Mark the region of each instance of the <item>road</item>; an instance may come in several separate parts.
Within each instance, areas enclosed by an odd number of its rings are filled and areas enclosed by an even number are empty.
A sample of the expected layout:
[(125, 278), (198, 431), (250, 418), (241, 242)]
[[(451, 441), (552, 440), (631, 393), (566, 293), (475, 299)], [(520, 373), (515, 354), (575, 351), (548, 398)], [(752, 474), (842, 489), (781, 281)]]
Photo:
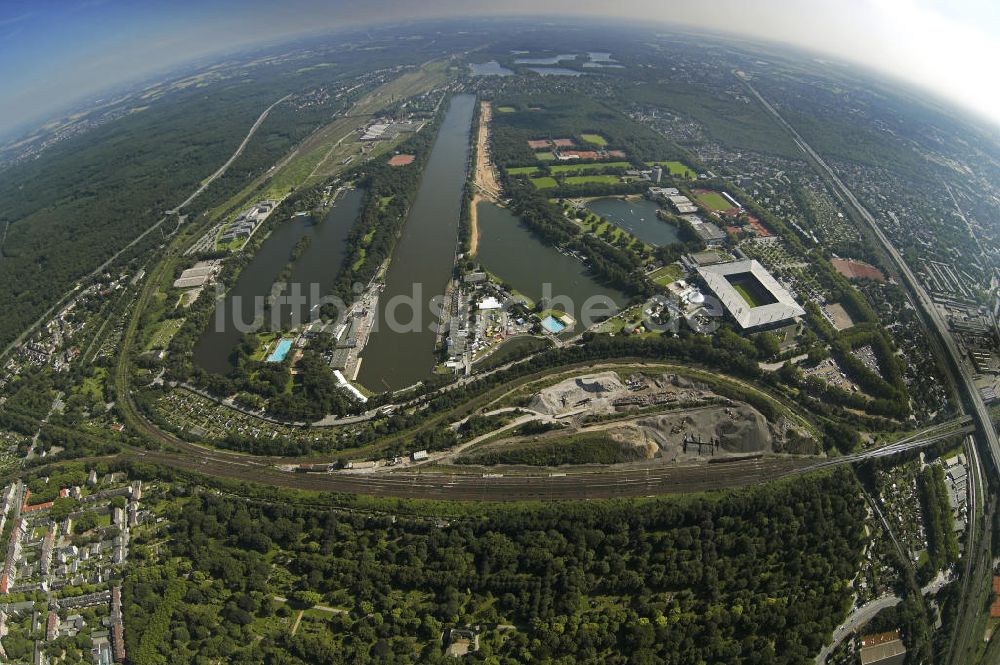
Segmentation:
[(212, 476), (298, 489), (390, 497), (498, 501), (583, 499), (645, 496), (670, 493), (706, 491), (759, 483), (862, 461), (866, 459), (913, 450), (928, 445), (965, 428), (963, 419), (935, 426), (899, 442), (853, 455), (830, 459), (796, 456), (773, 456), (729, 461), (725, 463), (634, 468), (610, 467), (553, 475), (546, 469), (532, 475), (489, 475), (427, 471), (363, 474), (341, 473), (299, 473), (283, 471), (276, 467), (287, 458), (256, 456), (215, 449), (185, 441), (161, 430), (138, 413), (130, 397), (120, 401), (135, 410), (132, 426), (148, 438), (163, 445), (164, 449), (156, 451), (130, 450), (128, 457)]
[(124, 253), (134, 246), (189, 204), (217, 179), (223, 175), (237, 158), (241, 155), (249, 142), (273, 108), (290, 97), (292, 95), (286, 95), (264, 110), (252, 126), (246, 136), (229, 159), (207, 179), (202, 183), (198, 189), (173, 210), (168, 214), (161, 217), (156, 223), (149, 227), (110, 257), (93, 271), (79, 280), (78, 285), (69, 291), (54, 305), (47, 310), (15, 339), (0, 352), (0, 359), (4, 358), (10, 351), (19, 346), (40, 326), (51, 318), (53, 314), (66, 304), (79, 289), (79, 285), (98, 276)]
[(236, 150), (222, 166), (201, 184), (201, 186), (171, 212), (176, 213), (188, 205), (201, 194), (217, 179), (222, 176), (243, 152), (253, 136), (266, 119), (273, 108), (290, 98), (293, 94), (289, 94), (278, 100), (265, 109), (256, 120), (245, 137)]
[(1000, 443), (988, 411), (975, 384), (971, 370), (964, 361), (944, 318), (902, 256), (878, 224), (872, 214), (866, 209), (826, 162), (802, 138), (798, 133), (757, 91), (747, 80), (743, 82), (759, 102), (791, 136), (800, 149), (819, 167), (841, 197), (867, 224), (895, 265), (910, 292), (916, 299), (915, 303), (943, 346), (951, 369), (963, 393), (965, 401), (977, 423), (977, 439), (985, 446), (995, 474), (1000, 468)]
[[(902, 598), (892, 594), (887, 594), (853, 609), (843, 623), (834, 630), (831, 644), (825, 646), (815, 658), (816, 665), (825, 665), (827, 657), (831, 654), (842, 641), (862, 628), (876, 616), (881, 611), (895, 606), (902, 602)], [(923, 596), (934, 595), (942, 588), (954, 580), (940, 573), (936, 578), (921, 589)]]
[(853, 610), (844, 622), (834, 630), (832, 642), (820, 651), (815, 660), (816, 665), (824, 665), (828, 657), (842, 641), (864, 626), (883, 610), (896, 606), (903, 600), (899, 597), (894, 595), (886, 595), (873, 600)]
[[(747, 88), (768, 113), (783, 127), (802, 151), (814, 164), (842, 200), (864, 222), (890, 258), (908, 291), (912, 302), (937, 340), (944, 353), (946, 362), (945, 369), (961, 393), (965, 408), (969, 410), (976, 423), (975, 441), (992, 468), (994, 482), (998, 480), (997, 474), (1000, 470), (1000, 443), (990, 415), (975, 384), (972, 371), (964, 360), (942, 314), (933, 302), (900, 253), (870, 213), (823, 159), (752, 85), (746, 78), (740, 77)], [(961, 610), (955, 622), (956, 632), (950, 646), (948, 663), (968, 663), (971, 627), (977, 624), (983, 606), (977, 601), (987, 578), (989, 551), (981, 544), (990, 540), (991, 518), (985, 521), (981, 529), (984, 533), (976, 538), (976, 513), (970, 510), (970, 532), (967, 537)], [(973, 491), (983, 486), (985, 474), (972, 480)], [(973, 471), (983, 471), (978, 457), (974, 461)]]

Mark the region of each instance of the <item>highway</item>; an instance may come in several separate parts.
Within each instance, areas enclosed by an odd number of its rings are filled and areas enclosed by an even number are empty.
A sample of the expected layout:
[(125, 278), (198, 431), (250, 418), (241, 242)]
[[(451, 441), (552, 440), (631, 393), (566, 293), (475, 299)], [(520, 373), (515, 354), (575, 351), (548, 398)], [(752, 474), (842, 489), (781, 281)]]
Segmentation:
[(208, 178), (202, 182), (199, 188), (195, 191), (176, 208), (172, 212), (177, 212), (188, 205), (203, 192), (217, 179), (222, 176), (243, 152), (251, 139), (266, 119), (273, 108), (291, 97), (291, 93), (273, 103), (262, 112), (250, 129), (248, 133), (236, 150), (224, 164)]
[(748, 81), (744, 80), (745, 85), (762, 105), (791, 136), (800, 149), (819, 167), (845, 203), (849, 205), (867, 224), (894, 263), (910, 292), (916, 299), (915, 304), (937, 336), (946, 352), (950, 367), (963, 393), (963, 397), (977, 423), (977, 439), (986, 449), (995, 474), (1000, 468), (1000, 443), (988, 411), (975, 384), (971, 370), (964, 361), (944, 318), (897, 249), (877, 223), (872, 214), (867, 210), (818, 153), (811, 148), (798, 133), (757, 91)]
[[(114, 375), (118, 403), (129, 426), (162, 447), (156, 451), (131, 450), (128, 455), (148, 461), (210, 475), (304, 489), (403, 497), (502, 500), (596, 498), (648, 495), (716, 489), (765, 481), (917, 449), (966, 431), (968, 421), (959, 421), (936, 426), (885, 447), (834, 459), (810, 457), (772, 456), (733, 460), (722, 464), (621, 467), (554, 475), (544, 472), (534, 475), (513, 475), (427, 472), (359, 474), (341, 473), (297, 473), (282, 471), (276, 467), (288, 459), (246, 455), (190, 443), (162, 430), (146, 418), (135, 402), (130, 385), (129, 349), (136, 333), (139, 317), (133, 315), (128, 322)], [(153, 270), (135, 306), (135, 312), (142, 312), (165, 265), (165, 260)], [(213, 178), (224, 172), (262, 122), (272, 105), (258, 120), (232, 158), (213, 174)], [(185, 206), (205, 188), (204, 183), (177, 208)]]
[[(159, 228), (172, 214), (162, 215), (158, 221), (146, 229), (105, 261), (89, 274), (81, 278), (76, 286), (65, 294), (58, 302), (47, 310), (15, 339), (0, 352), (0, 361), (15, 348), (20, 346), (38, 327), (50, 320), (53, 314), (65, 305), (79, 289), (79, 285), (98, 276), (125, 252), (140, 242), (153, 231)], [(288, 99), (291, 95), (287, 95), (266, 108), (257, 119), (241, 143), (227, 161), (201, 184), (197, 190), (170, 212), (175, 215), (207, 189), (213, 182), (224, 174), (232, 164), (242, 153), (253, 136), (275, 106)]]
[[(941, 312), (933, 302), (900, 253), (869, 212), (823, 159), (752, 85), (746, 77), (740, 76), (747, 89), (787, 132), (834, 189), (845, 205), (849, 206), (871, 231), (893, 263), (909, 293), (911, 302), (922, 315), (925, 323), (935, 336), (945, 356), (946, 369), (960, 391), (964, 405), (975, 421), (975, 445), (967, 446), (974, 475), (970, 474), (969, 532), (966, 537), (962, 597), (946, 662), (965, 665), (973, 652), (971, 634), (983, 609), (980, 599), (985, 590), (991, 565), (989, 543), (991, 539), (992, 518), (995, 502), (985, 507), (986, 486), (988, 479), (979, 456), (983, 455), (991, 466), (994, 482), (1000, 481), (1000, 443), (990, 415), (975, 384), (972, 371), (964, 360)], [(980, 524), (980, 515), (985, 511), (986, 519)]]

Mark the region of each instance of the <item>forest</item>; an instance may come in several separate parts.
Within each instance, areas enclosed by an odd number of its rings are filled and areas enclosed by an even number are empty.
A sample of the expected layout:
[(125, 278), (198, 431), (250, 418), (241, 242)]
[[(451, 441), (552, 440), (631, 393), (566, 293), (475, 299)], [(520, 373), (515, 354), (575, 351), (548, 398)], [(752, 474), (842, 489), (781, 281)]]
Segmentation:
[[(298, 506), (293, 502), (249, 501), (174, 484), (165, 498), (166, 533), (136, 537), (133, 552), (140, 565), (126, 578), (124, 594), (127, 649), (135, 665), (214, 662), (282, 664), (444, 662), (442, 637), (453, 627), (479, 631), (479, 650), (466, 657), (470, 662), (518, 663), (527, 661), (606, 663), (808, 663), (850, 604), (850, 580), (860, 560), (864, 506), (854, 474), (844, 471), (732, 492), (676, 499), (470, 506), (463, 518), (424, 517), (417, 503), (395, 515)], [(294, 636), (288, 628), (301, 609), (305, 613)]]
[[(0, 180), (0, 225), (9, 223), (0, 258), (0, 347), (5, 346), (80, 280), (187, 197), (232, 154), (263, 109), (289, 93), (293, 97), (275, 108), (231, 168), (184, 211), (191, 220), (220, 204), (261, 175), (318, 127), (326, 124), (378, 81), (369, 75), (352, 93), (336, 97), (333, 89), (379, 69), (426, 61), (430, 55), (421, 48), (394, 48), (396, 36), (368, 34), (369, 39), (384, 39), (386, 48), (375, 51), (321, 41), (272, 47), (253, 65), (228, 62), (220, 81), (209, 77), (199, 86), (179, 86), (133, 112), (46, 149), (39, 157), (5, 169)], [(150, 251), (163, 238), (156, 233), (135, 252)], [(328, 60), (336, 49), (337, 67), (310, 67)], [(292, 57), (282, 50), (292, 47), (297, 52)]]

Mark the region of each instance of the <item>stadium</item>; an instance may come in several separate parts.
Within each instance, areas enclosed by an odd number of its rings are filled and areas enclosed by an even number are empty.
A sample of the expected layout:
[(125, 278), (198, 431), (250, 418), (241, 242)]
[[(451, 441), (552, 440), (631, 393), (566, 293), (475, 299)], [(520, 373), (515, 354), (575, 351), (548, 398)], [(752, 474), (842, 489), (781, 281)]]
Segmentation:
[(762, 330), (783, 325), (806, 313), (789, 292), (756, 260), (743, 260), (697, 268), (698, 272), (708, 288), (719, 300), (741, 329), (749, 331)]

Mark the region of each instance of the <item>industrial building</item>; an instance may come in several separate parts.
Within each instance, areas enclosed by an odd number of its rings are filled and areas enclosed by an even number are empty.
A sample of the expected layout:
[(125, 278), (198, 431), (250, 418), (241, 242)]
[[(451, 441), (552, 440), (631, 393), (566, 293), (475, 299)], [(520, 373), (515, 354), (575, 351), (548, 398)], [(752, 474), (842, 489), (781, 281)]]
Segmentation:
[(274, 209), (276, 202), (269, 200), (265, 200), (256, 204), (239, 215), (220, 237), (219, 242), (224, 244), (239, 240), (244, 240), (249, 238)]
[(376, 122), (368, 125), (359, 140), (363, 142), (374, 142), (386, 140), (392, 140), (398, 137), (400, 133), (409, 132), (413, 132), (419, 129), (418, 124), (411, 120), (406, 120), (402, 121), (390, 121)]
[(203, 286), (207, 282), (213, 279), (216, 274), (221, 270), (221, 262), (217, 260), (212, 260), (208, 261), (200, 261), (190, 268), (183, 271), (173, 284), (174, 288), (184, 289)]
[(692, 227), (700, 239), (708, 245), (717, 245), (722, 243), (726, 238), (726, 233), (713, 223), (709, 222), (702, 222), (698, 224), (692, 223)]
[(897, 630), (876, 634), (865, 635), (861, 639), (861, 665), (902, 665), (906, 660), (906, 649), (902, 642), (901, 631)]

